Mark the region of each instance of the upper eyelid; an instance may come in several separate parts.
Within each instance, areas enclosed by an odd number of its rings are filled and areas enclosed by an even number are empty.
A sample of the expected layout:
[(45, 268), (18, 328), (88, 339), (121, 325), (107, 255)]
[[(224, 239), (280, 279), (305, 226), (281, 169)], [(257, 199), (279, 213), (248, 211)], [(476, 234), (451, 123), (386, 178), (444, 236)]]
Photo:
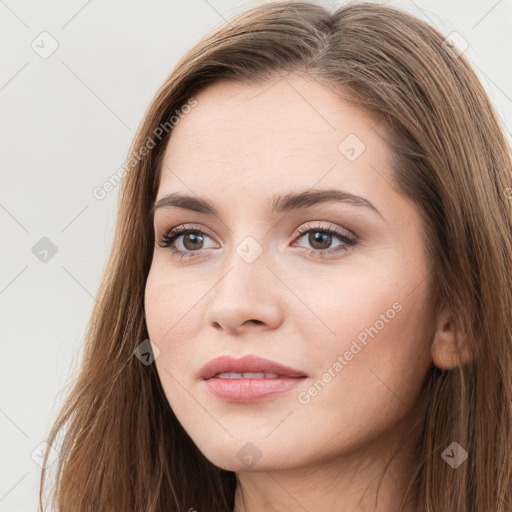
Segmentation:
[(191, 231), (198, 231), (208, 236), (213, 239), (217, 237), (211, 235), (209, 230), (199, 225), (188, 223), (178, 224), (178, 225), (174, 227), (163, 231), (162, 234), (172, 236), (183, 236), (184, 233)]
[[(299, 232), (311, 230), (316, 229), (320, 231), (324, 229), (330, 229), (332, 230), (346, 232), (347, 236), (356, 238), (356, 234), (347, 228), (343, 226), (336, 225), (333, 223), (329, 223), (329, 221), (310, 221), (303, 224), (298, 228)], [(314, 226), (314, 222), (319, 222), (320, 224)], [(335, 225), (328, 225), (333, 224)]]

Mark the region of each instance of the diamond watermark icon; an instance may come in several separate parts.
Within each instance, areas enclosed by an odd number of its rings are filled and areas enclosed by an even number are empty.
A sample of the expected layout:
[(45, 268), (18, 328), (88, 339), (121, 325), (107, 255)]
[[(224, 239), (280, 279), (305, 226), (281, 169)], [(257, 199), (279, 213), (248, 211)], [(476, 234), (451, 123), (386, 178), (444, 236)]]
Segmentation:
[(249, 264), (255, 261), (263, 252), (261, 245), (251, 236), (247, 236), (237, 247), (236, 250), (237, 254)]
[(345, 156), (349, 161), (353, 162), (365, 151), (366, 147), (364, 143), (354, 134), (350, 134), (339, 144), (338, 148), (339, 152)]
[(146, 339), (139, 345), (134, 349), (133, 353), (144, 365), (148, 366), (154, 362), (158, 358), (160, 354), (160, 350), (150, 339)]
[(442, 47), (449, 53), (452, 58), (457, 58), (466, 51), (470, 44), (463, 37), (459, 32), (453, 31), (443, 40)]
[(452, 442), (442, 453), (441, 456), (451, 467), (455, 469), (459, 467), (468, 457), (468, 453), (461, 445), (456, 442)]
[(32, 252), (41, 262), (46, 263), (57, 253), (58, 249), (56, 245), (52, 241), (46, 237), (42, 237), (32, 248)]
[(59, 44), (55, 38), (50, 34), (46, 31), (42, 31), (31, 43), (31, 48), (43, 59), (47, 59), (56, 51), (59, 46)]
[(242, 462), (248, 467), (253, 467), (262, 457), (262, 453), (252, 442), (248, 442), (237, 452), (237, 456), (241, 462)]
[[(42, 441), (31, 453), (31, 458), (42, 468), (46, 468), (52, 465), (58, 459), (59, 455), (58, 451), (51, 445), (45, 441)], [(44, 460), (44, 455), (48, 449), (48, 458), (45, 465)]]

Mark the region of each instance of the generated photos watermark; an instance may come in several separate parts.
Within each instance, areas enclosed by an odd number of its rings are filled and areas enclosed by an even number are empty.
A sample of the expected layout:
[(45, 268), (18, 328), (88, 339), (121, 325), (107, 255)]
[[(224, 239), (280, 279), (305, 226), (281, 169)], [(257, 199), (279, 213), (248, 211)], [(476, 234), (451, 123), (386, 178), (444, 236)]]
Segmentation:
[(398, 302), (394, 302), (391, 307), (376, 320), (372, 326), (366, 328), (357, 335), (356, 339), (352, 340), (351, 347), (342, 354), (344, 355), (338, 355), (336, 361), (324, 372), (320, 378), (315, 381), (313, 385), (306, 390), (299, 393), (297, 398), (300, 404), (305, 405), (309, 404), (314, 397), (325, 388), (330, 381), (336, 377), (349, 363), (367, 344), (370, 338), (372, 339), (380, 333), (385, 327), (403, 308), (402, 304)]

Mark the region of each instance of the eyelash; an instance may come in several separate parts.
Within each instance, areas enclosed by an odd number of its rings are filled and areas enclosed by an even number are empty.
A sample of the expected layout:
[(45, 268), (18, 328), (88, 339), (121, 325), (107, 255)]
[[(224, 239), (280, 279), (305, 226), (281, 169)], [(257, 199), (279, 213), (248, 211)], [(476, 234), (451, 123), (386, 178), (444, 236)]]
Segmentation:
[[(345, 244), (334, 249), (327, 250), (305, 249), (309, 255), (316, 255), (323, 258), (325, 254), (330, 254), (342, 251), (347, 251), (357, 244), (356, 239), (335, 228), (328, 226), (317, 226), (305, 225), (298, 231), (297, 238), (302, 238), (303, 235), (311, 231), (325, 233), (329, 235), (333, 235)], [(177, 238), (185, 234), (194, 233), (192, 234), (204, 235), (210, 238), (208, 234), (196, 228), (185, 225), (175, 228), (161, 235), (161, 239), (158, 241), (158, 245), (163, 248), (168, 248), (172, 257), (180, 256), (180, 260), (186, 257), (190, 259), (201, 255), (206, 249), (190, 252), (184, 251), (171, 247)]]

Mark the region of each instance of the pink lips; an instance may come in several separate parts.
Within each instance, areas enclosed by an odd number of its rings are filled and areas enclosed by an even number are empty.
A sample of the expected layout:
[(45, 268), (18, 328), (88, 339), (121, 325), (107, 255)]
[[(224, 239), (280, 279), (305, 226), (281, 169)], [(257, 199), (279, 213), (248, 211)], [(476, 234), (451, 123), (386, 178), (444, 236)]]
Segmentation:
[[(240, 402), (250, 402), (264, 399), (289, 390), (301, 383), (308, 376), (303, 372), (270, 360), (250, 355), (238, 359), (225, 355), (216, 358), (207, 363), (200, 371), (199, 377), (205, 380), (208, 390), (217, 397), (225, 401)], [(272, 374), (269, 378), (252, 376), (248, 377), (230, 378), (226, 376), (218, 377), (222, 373), (257, 373)]]

